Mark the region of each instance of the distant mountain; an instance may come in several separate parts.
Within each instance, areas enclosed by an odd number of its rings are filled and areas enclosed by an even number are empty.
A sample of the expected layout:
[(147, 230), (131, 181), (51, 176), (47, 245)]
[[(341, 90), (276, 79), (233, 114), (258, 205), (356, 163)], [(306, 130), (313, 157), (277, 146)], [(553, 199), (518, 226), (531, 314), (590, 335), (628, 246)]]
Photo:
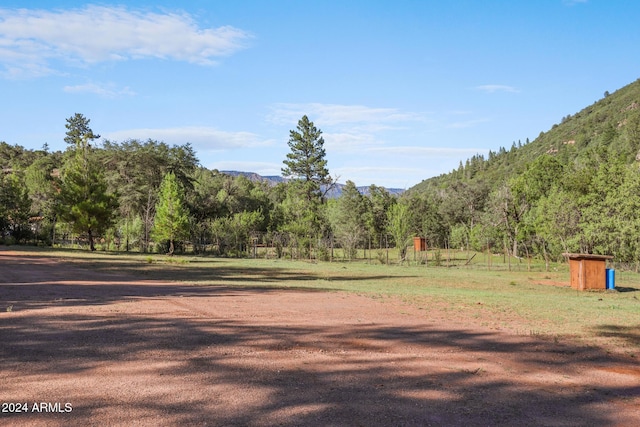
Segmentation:
[(233, 171), (220, 171), (220, 173), (235, 177), (239, 176), (243, 176), (254, 182), (265, 182), (269, 184), (274, 186), (280, 183), (288, 181), (285, 177), (277, 176), (262, 176), (258, 174), (253, 172)]
[[(235, 171), (220, 171), (221, 173), (232, 176), (243, 176), (254, 182), (265, 182), (270, 185), (274, 186), (280, 183), (289, 181), (288, 179), (281, 176), (263, 176), (253, 172)], [(339, 198), (345, 185), (337, 182), (333, 189), (326, 194), (330, 198)], [(395, 188), (385, 188), (391, 195), (400, 195), (406, 190)], [(361, 186), (356, 188), (361, 194), (366, 195), (369, 193), (369, 186)]]
[[(327, 193), (329, 198), (339, 198), (341, 195), (345, 184), (336, 183), (333, 189)], [(405, 191), (404, 189), (392, 188), (386, 188), (385, 186), (386, 191), (393, 195), (399, 196)], [(359, 186), (356, 187), (361, 194), (365, 195), (369, 195), (369, 186)]]

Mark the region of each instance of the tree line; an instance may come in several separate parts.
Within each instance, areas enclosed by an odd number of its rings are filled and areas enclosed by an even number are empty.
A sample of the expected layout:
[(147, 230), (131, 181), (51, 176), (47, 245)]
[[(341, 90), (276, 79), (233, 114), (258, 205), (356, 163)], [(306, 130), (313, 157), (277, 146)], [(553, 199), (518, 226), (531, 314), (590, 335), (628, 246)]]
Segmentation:
[(39, 151), (0, 142), (0, 159), (3, 169), (0, 179), (0, 239), (5, 243), (31, 243), (54, 245), (69, 241), (72, 236), (93, 251), (98, 247), (127, 251), (173, 253), (177, 251), (210, 252), (227, 256), (242, 255), (253, 239), (279, 247), (293, 246), (306, 255), (312, 250), (316, 254), (326, 253), (329, 238), (352, 255), (366, 235), (379, 246), (389, 229), (388, 216), (398, 201), (383, 188), (372, 185), (366, 197), (359, 193), (354, 183), (349, 180), (339, 200), (327, 200), (326, 194), (334, 183), (327, 168), (322, 133), (305, 115), (290, 133), (289, 146), (291, 151), (283, 163), (283, 175), (289, 180), (274, 186), (264, 182), (254, 182), (243, 176), (234, 177), (201, 167), (190, 144), (172, 145), (152, 140), (106, 141), (95, 143), (101, 137), (90, 128), (90, 120), (80, 113), (65, 120), (67, 150), (51, 152), (46, 145)]
[(282, 174), (289, 179), (276, 185), (252, 181), (243, 176), (234, 177), (201, 167), (190, 144), (171, 146), (154, 140), (105, 141), (98, 145), (88, 119), (78, 113), (66, 120), (68, 148), (63, 152), (50, 152), (46, 146), (36, 151), (0, 142), (0, 157), (3, 167), (0, 192), (0, 229), (4, 243), (34, 241), (50, 245), (78, 235), (92, 250), (99, 244), (122, 251), (159, 252), (189, 251), (242, 257), (253, 243), (273, 246), (280, 257), (285, 247), (295, 247), (300, 255), (326, 259), (328, 250), (338, 245), (347, 259), (355, 256), (359, 248), (397, 247), (402, 260), (413, 237), (425, 237), (430, 248), (459, 248), (523, 257), (538, 257), (548, 262), (560, 260), (564, 252), (613, 254), (618, 262), (640, 266), (640, 171), (632, 153), (640, 149), (636, 121), (629, 119), (627, 126), (600, 133), (597, 140), (577, 157), (570, 154), (571, 144), (539, 154), (509, 177), (493, 179), (497, 166), (505, 168), (534, 143), (528, 142), (484, 157), (478, 155), (421, 191), (410, 191), (397, 198), (381, 187), (372, 185), (364, 195), (348, 180), (339, 198), (327, 199), (327, 193), (333, 184), (327, 165), (322, 132), (304, 115), (289, 136), (290, 151), (283, 163)]

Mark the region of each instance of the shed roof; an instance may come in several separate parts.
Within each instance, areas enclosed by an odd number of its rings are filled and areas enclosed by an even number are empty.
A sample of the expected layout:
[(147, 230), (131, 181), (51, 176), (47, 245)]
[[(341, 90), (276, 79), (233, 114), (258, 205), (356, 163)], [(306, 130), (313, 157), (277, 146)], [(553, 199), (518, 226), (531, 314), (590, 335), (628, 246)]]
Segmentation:
[(570, 259), (578, 260), (582, 259), (603, 260), (613, 259), (614, 257), (610, 255), (585, 254), (565, 253), (561, 254)]

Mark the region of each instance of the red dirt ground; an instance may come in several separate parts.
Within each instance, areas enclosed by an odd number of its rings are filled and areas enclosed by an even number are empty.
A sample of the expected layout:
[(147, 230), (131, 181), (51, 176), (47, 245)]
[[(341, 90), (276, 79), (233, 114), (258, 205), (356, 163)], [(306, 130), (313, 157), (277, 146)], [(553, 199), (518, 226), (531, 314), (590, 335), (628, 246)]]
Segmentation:
[(187, 285), (96, 273), (49, 259), (25, 256), (0, 250), (0, 380), (0, 425), (57, 426), (77, 425), (284, 426), (516, 426), (640, 426), (640, 368), (636, 359), (584, 346), (482, 328), (471, 318), (444, 325), (433, 313), (387, 299), (381, 301), (351, 294), (296, 290)]

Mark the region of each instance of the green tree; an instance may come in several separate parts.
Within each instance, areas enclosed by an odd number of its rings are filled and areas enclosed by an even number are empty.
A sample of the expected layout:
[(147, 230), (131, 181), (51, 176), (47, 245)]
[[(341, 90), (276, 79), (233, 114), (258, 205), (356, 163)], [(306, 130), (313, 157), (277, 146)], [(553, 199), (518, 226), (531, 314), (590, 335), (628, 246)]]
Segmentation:
[(117, 200), (115, 196), (107, 192), (107, 186), (102, 173), (92, 159), (86, 161), (79, 157), (75, 156), (66, 162), (61, 177), (61, 189), (56, 207), (59, 219), (70, 223), (74, 232), (81, 233), (87, 233), (90, 250), (95, 252), (94, 238), (111, 226), (117, 209)]
[(117, 209), (117, 199), (114, 195), (107, 192), (107, 185), (102, 173), (93, 159), (84, 160), (78, 156), (74, 156), (66, 162), (61, 175), (61, 189), (56, 207), (58, 216), (61, 220), (70, 223), (74, 232), (81, 233), (87, 233), (90, 250), (95, 252), (94, 237), (102, 233), (111, 226)]
[(483, 181), (472, 181), (468, 182), (456, 181), (449, 186), (446, 191), (441, 192), (438, 213), (439, 217), (448, 225), (449, 230), (456, 228), (458, 236), (462, 235), (465, 243), (464, 246), (469, 246), (470, 236), (471, 231), (480, 217), (488, 198), (488, 187)]
[(56, 172), (59, 165), (59, 155), (46, 154), (46, 155), (39, 157), (30, 165), (25, 169), (25, 183), (32, 203), (31, 212), (36, 217), (35, 226), (36, 237), (46, 242), (53, 243), (53, 231), (55, 227), (56, 219), (55, 203), (57, 199), (57, 192), (56, 179), (54, 179), (54, 169)]
[(547, 196), (551, 189), (561, 184), (564, 173), (563, 166), (555, 157), (548, 155), (542, 155), (528, 165), (526, 170), (511, 181), (510, 185), (513, 196), (532, 207), (541, 197)]
[(112, 225), (117, 210), (117, 197), (107, 189), (107, 183), (104, 177), (103, 169), (97, 158), (95, 149), (88, 142), (98, 137), (88, 127), (89, 120), (77, 115), (67, 120), (67, 136), (64, 140), (69, 143), (74, 142), (75, 150), (70, 153), (62, 169), (60, 191), (56, 207), (59, 218), (70, 223), (74, 232), (87, 233), (90, 250), (95, 252), (94, 237), (103, 232)]
[(640, 230), (640, 222), (637, 217), (640, 209), (640, 171), (637, 165), (610, 164), (601, 164), (594, 179), (593, 191), (579, 199), (581, 213), (580, 222), (582, 242), (588, 253), (594, 253), (614, 255), (617, 262), (632, 262), (640, 259), (640, 244), (638, 237)]
[(38, 158), (29, 166), (25, 169), (25, 183), (29, 192), (30, 197), (32, 201), (32, 207), (33, 213), (39, 216), (51, 217), (52, 214), (55, 191), (53, 171), (57, 166), (54, 161), (53, 156), (48, 155)]
[(28, 196), (27, 190), (21, 177), (14, 173), (7, 175), (0, 173), (0, 235), (8, 233), (18, 242), (28, 237), (29, 231), (29, 226), (28, 222), (31, 205), (31, 201)]
[(341, 197), (335, 201), (330, 206), (329, 216), (332, 228), (338, 241), (341, 245), (345, 252), (345, 256), (350, 260), (355, 256), (357, 246), (362, 239), (366, 229), (366, 213), (367, 209), (365, 197), (361, 195), (356, 186), (350, 179), (343, 188)]
[(440, 212), (437, 198), (429, 194), (411, 194), (407, 200), (410, 207), (411, 217), (411, 227), (416, 236), (427, 238), (427, 244), (432, 247), (442, 247), (447, 239), (448, 230)]
[(640, 112), (636, 112), (627, 119), (627, 123), (625, 127), (626, 143), (626, 147), (629, 154), (629, 161), (640, 160), (639, 152), (640, 146)]
[(125, 250), (129, 252), (131, 247), (134, 246), (139, 245), (143, 234), (144, 225), (142, 219), (137, 214), (132, 216), (127, 216), (121, 217), (117, 224), (117, 235), (120, 239), (120, 242), (124, 241)]
[(189, 193), (193, 188), (193, 177), (198, 162), (192, 148), (189, 144), (178, 146), (170, 146), (164, 143), (151, 140), (143, 142), (136, 140), (129, 140), (119, 144), (105, 140), (103, 146), (102, 161), (108, 169), (107, 179), (109, 183), (109, 188), (119, 193), (120, 215), (127, 218), (131, 222), (137, 217), (141, 218), (143, 222), (142, 234), (139, 238), (142, 251), (147, 251), (158, 197), (158, 191), (164, 176), (167, 172), (172, 171), (184, 189)]
[(306, 115), (298, 121), (297, 130), (290, 130), (290, 138), (288, 142), (291, 152), (287, 154), (287, 158), (283, 163), (287, 166), (282, 169), (283, 176), (303, 181), (303, 187), (304, 193), (308, 201), (321, 198), (323, 195), (321, 192), (321, 186), (326, 186), (330, 185), (332, 181), (327, 168), (326, 153), (324, 147), (324, 140), (322, 137), (322, 131), (316, 128)]
[(210, 231), (217, 247), (219, 255), (240, 255), (243, 249), (247, 247), (251, 243), (250, 239), (265, 219), (260, 211), (245, 211), (234, 214), (231, 216), (217, 218), (210, 223)]
[(90, 120), (85, 117), (80, 113), (76, 113), (75, 115), (65, 120), (67, 121), (65, 126), (67, 130), (64, 140), (66, 143), (77, 148), (82, 148), (82, 144), (100, 138), (100, 135), (94, 134), (92, 130), (89, 126)]
[(387, 221), (387, 213), (389, 209), (395, 202), (394, 198), (384, 187), (380, 187), (375, 185), (370, 185), (366, 200), (367, 209), (366, 218), (367, 230), (375, 243), (381, 248), (384, 235), (386, 233)]
[(10, 145), (0, 140), (0, 169), (14, 169), (22, 170), (29, 166), (34, 161), (37, 156), (37, 154), (30, 150), (28, 150), (19, 145)]
[(536, 237), (540, 242), (541, 249), (546, 262), (548, 256), (559, 259), (562, 252), (571, 252), (580, 251), (577, 245), (580, 232), (579, 224), (581, 213), (577, 203), (577, 197), (567, 191), (554, 188), (545, 196), (541, 198), (535, 208), (532, 212), (534, 216), (532, 221), (534, 225)]
[(322, 133), (305, 115), (298, 121), (297, 130), (291, 130), (288, 144), (291, 150), (283, 162), (286, 166), (282, 170), (284, 176), (292, 179), (287, 188), (287, 196), (284, 202), (283, 210), (285, 222), (283, 231), (294, 233), (298, 238), (304, 248), (310, 248), (305, 239), (313, 239), (323, 233), (327, 227), (324, 196), (330, 187), (332, 182), (327, 169), (326, 155)]
[[(298, 181), (294, 181), (287, 184), (285, 196), (278, 209), (282, 221), (278, 230), (295, 235), (299, 240), (312, 239), (325, 230), (327, 224), (326, 213), (326, 205), (322, 205), (318, 199), (309, 200), (305, 197), (304, 192), (305, 183)], [(305, 247), (309, 246), (305, 243)]]
[(189, 227), (189, 216), (181, 195), (180, 187), (173, 172), (168, 172), (164, 177), (160, 187), (159, 198), (155, 210), (155, 216), (152, 234), (157, 241), (169, 241), (168, 255), (173, 255), (174, 251), (174, 242), (180, 239), (184, 239), (188, 237)]
[(388, 210), (388, 230), (394, 239), (396, 247), (399, 251), (399, 257), (401, 261), (405, 260), (406, 256), (407, 245), (409, 245), (413, 233), (411, 229), (411, 220), (409, 206), (403, 203), (396, 203)]
[(234, 235), (235, 243), (236, 247), (239, 252), (244, 248), (242, 247), (250, 244), (250, 239), (255, 232), (259, 229), (261, 224), (265, 219), (260, 211), (244, 211), (235, 214), (231, 217), (230, 228)]
[(507, 240), (504, 244), (513, 247), (511, 252), (514, 256), (518, 256), (518, 246), (519, 238), (522, 234), (523, 218), (528, 209), (528, 205), (520, 200), (515, 198), (513, 193), (509, 184), (505, 184), (491, 193), (487, 202), (487, 211), (484, 217), (485, 225), (489, 228), (493, 228)]

